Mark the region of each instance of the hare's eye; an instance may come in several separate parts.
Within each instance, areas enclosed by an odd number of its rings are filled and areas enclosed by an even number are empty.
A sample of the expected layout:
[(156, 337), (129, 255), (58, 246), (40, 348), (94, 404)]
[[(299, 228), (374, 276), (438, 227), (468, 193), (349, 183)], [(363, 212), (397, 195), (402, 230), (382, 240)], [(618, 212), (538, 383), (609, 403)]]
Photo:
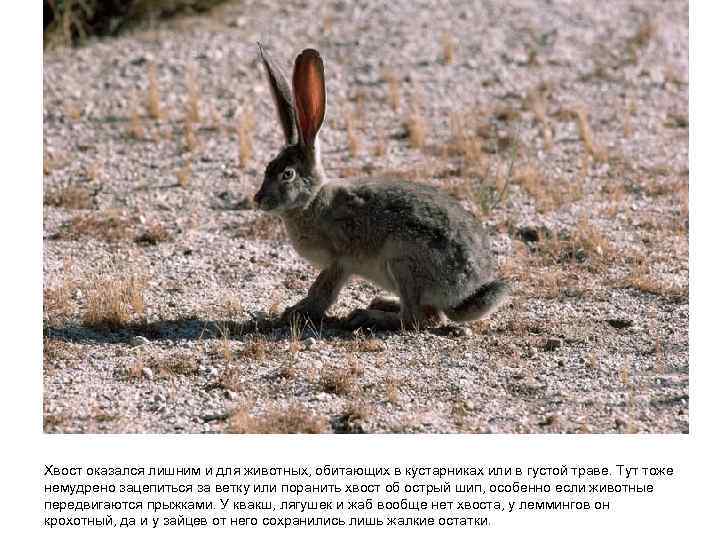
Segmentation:
[(292, 180), (295, 176), (295, 170), (291, 168), (288, 168), (283, 171), (281, 178), (285, 181), (289, 181)]

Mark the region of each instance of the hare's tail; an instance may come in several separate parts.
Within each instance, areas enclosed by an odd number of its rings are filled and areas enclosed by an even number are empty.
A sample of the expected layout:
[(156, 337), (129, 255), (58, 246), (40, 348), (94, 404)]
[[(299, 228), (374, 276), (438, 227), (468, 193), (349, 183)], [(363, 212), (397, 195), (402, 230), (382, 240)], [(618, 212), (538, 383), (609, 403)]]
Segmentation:
[(461, 322), (474, 320), (486, 317), (496, 310), (506, 302), (510, 295), (511, 287), (504, 282), (499, 280), (495, 280), (487, 283), (482, 286), (470, 296), (455, 307), (445, 310), (445, 314), (453, 321)]

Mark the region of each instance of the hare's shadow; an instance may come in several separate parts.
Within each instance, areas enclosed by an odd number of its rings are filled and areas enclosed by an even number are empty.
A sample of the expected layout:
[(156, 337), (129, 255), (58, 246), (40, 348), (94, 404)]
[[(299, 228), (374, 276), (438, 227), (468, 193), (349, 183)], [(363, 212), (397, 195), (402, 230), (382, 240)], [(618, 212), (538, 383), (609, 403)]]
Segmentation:
[[(267, 341), (283, 341), (295, 335), (298, 339), (329, 337), (340, 340), (355, 340), (361, 331), (351, 329), (344, 318), (327, 317), (318, 323), (303, 321), (293, 326), (275, 317), (260, 317), (241, 320), (217, 320), (194, 318), (186, 318), (134, 323), (118, 327), (90, 327), (79, 324), (55, 325), (44, 326), (43, 337), (70, 343), (95, 343), (112, 344), (131, 343), (133, 338), (142, 337), (151, 342), (182, 342), (224, 338), (241, 341), (251, 336), (262, 335)], [(436, 328), (429, 328), (424, 331), (439, 336), (452, 335), (455, 327), (448, 326)], [(377, 337), (394, 332), (377, 332)]]

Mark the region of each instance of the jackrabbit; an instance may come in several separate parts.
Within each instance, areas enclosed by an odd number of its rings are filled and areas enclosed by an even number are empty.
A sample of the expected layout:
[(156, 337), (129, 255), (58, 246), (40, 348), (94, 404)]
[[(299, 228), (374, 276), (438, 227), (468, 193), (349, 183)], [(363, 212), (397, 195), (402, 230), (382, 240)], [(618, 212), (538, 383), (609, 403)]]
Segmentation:
[(283, 319), (300, 316), (319, 321), (336, 300), (341, 289), (352, 275), (360, 276), (398, 296), (375, 298), (366, 309), (354, 310), (346, 320), (351, 327), (372, 327), (383, 330), (422, 326), (440, 321), (443, 313), (453, 321), (468, 321), (488, 316), (508, 299), (510, 288), (506, 283), (493, 279), (495, 262), (486, 236), (481, 225), (455, 201), (441, 191), (430, 186), (381, 178), (346, 181), (328, 181), (322, 166), (318, 132), (324, 120), (326, 100), (323, 61), (317, 50), (306, 49), (296, 59), (292, 76), (292, 91), (282, 72), (269, 56), (262, 45), (258, 44), (285, 139), (286, 145), (267, 167), (262, 185), (254, 198), (257, 207), (282, 217), (293, 246), (299, 254), (321, 270), (306, 298), (283, 311)]

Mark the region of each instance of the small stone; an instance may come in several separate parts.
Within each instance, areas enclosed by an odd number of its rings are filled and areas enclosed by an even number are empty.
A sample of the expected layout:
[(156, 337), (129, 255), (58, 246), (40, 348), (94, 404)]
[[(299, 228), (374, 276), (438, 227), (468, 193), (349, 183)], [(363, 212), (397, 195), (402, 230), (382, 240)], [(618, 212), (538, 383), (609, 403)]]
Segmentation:
[(211, 377), (215, 377), (219, 374), (217, 368), (210, 366), (206, 366), (202, 368), (202, 370), (206, 376), (213, 378)]
[(139, 346), (146, 345), (150, 343), (150, 340), (143, 336), (133, 336), (130, 340), (130, 344), (134, 347)]
[(622, 329), (627, 328), (632, 326), (633, 321), (626, 319), (607, 319), (606, 322), (611, 326), (616, 329)]
[(237, 398), (237, 394), (231, 390), (227, 389), (224, 392), (225, 399), (234, 400)]
[(144, 367), (143, 369), (142, 367), (142, 372), (145, 377), (150, 380), (153, 380), (154, 376), (152, 369), (148, 367)]
[(474, 410), (475, 406), (472, 400), (466, 400), (464, 404), (466, 409), (469, 410)]
[(555, 351), (561, 347), (563, 343), (562, 339), (553, 337), (551, 338), (547, 338), (544, 345), (544, 350), (548, 352)]
[(153, 400), (156, 402), (161, 402), (165, 401), (165, 399), (163, 395), (161, 394), (156, 394), (153, 396)]
[(305, 350), (309, 350), (313, 349), (317, 342), (315, 338), (311, 337), (310, 337), (302, 341)]

